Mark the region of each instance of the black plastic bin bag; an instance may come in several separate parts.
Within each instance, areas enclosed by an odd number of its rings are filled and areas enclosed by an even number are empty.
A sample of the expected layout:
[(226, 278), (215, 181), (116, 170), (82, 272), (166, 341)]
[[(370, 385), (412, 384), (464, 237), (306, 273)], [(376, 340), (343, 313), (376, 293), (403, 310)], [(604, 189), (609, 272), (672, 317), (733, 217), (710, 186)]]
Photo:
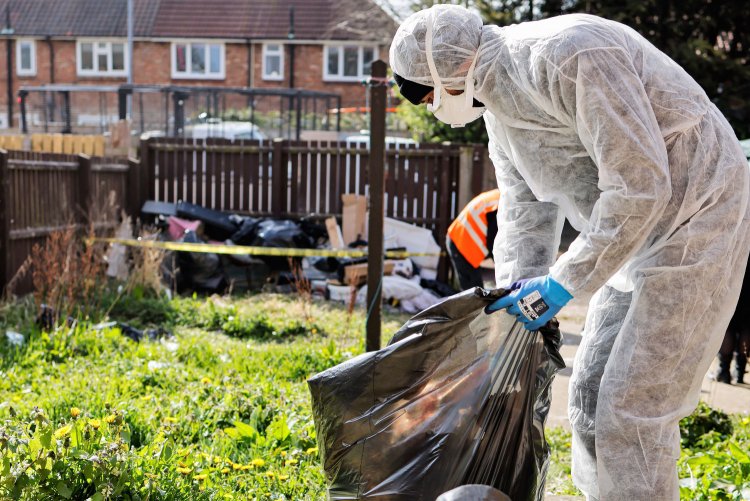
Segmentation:
[(505, 293), (477, 288), (450, 297), (411, 318), (382, 350), (363, 354), (308, 379), (318, 440), (331, 499), (424, 500), (434, 501), (440, 494), (464, 484), (490, 485), (517, 501), (544, 499), (544, 481), (548, 464), (548, 449), (544, 436), (544, 423), (549, 410), (551, 383), (555, 373), (565, 366), (559, 352), (561, 337), (555, 321), (538, 332), (528, 332), (504, 311), (486, 314), (485, 306)]

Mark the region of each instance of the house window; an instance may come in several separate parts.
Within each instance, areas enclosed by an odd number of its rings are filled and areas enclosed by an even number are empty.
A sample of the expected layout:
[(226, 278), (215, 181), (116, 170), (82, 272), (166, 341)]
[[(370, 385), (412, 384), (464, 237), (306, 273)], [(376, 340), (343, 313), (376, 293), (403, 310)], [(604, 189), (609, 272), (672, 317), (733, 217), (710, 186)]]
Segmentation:
[(172, 78), (179, 79), (225, 79), (225, 60), (224, 56), (225, 46), (221, 43), (195, 42), (181, 42), (172, 44)]
[(20, 76), (31, 76), (36, 75), (36, 64), (35, 41), (31, 40), (19, 40), (16, 45), (17, 74)]
[(327, 45), (324, 51), (324, 80), (345, 80), (354, 81), (362, 79), (370, 74), (370, 66), (376, 55), (376, 48), (371, 46), (333, 45)]
[(263, 68), (262, 72), (264, 80), (283, 80), (284, 77), (283, 44), (263, 44)]
[(126, 76), (126, 71), (127, 59), (125, 46), (125, 42), (97, 41), (78, 41), (77, 46), (77, 69), (78, 75), (87, 76)]

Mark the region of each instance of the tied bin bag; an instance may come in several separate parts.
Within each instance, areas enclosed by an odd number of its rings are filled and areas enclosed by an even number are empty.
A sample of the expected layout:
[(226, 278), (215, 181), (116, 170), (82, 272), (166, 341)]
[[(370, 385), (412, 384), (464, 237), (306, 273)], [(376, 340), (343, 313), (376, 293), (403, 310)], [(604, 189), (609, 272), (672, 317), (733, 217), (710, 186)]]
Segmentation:
[(565, 365), (559, 353), (561, 337), (556, 320), (534, 333), (526, 330), (504, 311), (487, 314), (484, 308), (506, 291), (475, 288), (450, 297), (412, 317), (382, 350), (365, 353), (308, 379), (318, 440), (331, 500), (365, 499), (390, 500), (434, 500), (442, 493), (465, 484), (489, 485), (508, 495), (514, 501), (543, 500), (549, 451), (544, 436), (544, 423), (549, 410), (552, 378)]

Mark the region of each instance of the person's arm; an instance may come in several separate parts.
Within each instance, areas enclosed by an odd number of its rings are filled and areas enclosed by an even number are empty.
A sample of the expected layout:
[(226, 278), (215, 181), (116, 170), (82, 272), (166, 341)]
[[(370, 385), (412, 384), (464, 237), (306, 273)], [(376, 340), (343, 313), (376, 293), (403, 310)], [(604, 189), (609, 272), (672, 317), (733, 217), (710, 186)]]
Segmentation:
[(490, 139), (489, 146), (490, 158), (494, 164), (500, 195), (497, 216), (497, 234), (494, 241), (493, 254), (495, 264), (496, 286), (506, 287), (516, 280), (547, 274), (550, 266), (554, 263), (558, 251), (563, 218), (556, 204), (537, 200), (528, 186), (500, 146), (502, 139), (502, 127), (489, 112), (484, 114)]
[(584, 50), (562, 65), (560, 74), (561, 104), (574, 119), (575, 128), (584, 146), (598, 167), (600, 197), (594, 207), (587, 226), (550, 270), (550, 276), (574, 296), (596, 292), (631, 257), (643, 246), (671, 198), (671, 179), (665, 143), (645, 89), (627, 53), (620, 48)]

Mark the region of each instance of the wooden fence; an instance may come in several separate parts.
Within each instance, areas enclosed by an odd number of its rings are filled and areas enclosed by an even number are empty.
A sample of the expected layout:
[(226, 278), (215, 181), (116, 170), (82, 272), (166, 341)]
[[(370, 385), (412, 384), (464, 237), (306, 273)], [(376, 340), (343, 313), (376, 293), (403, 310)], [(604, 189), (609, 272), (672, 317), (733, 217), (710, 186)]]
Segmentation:
[[(279, 217), (321, 216), (340, 215), (342, 210), (342, 193), (368, 195), (368, 172), (370, 157), (367, 145), (341, 142), (279, 140), (236, 142), (220, 139), (197, 140), (154, 138), (142, 143), (141, 156), (144, 176), (139, 182), (141, 192), (138, 198), (168, 202), (185, 201), (213, 209), (244, 214)], [(464, 192), (477, 193), (483, 181), (484, 152), (482, 148), (447, 144), (388, 145), (385, 157), (385, 215), (431, 229), (442, 247), (449, 224), (468, 200), (460, 195), (462, 182), (470, 185)], [(447, 261), (441, 265), (441, 275), (446, 276)]]
[[(184, 201), (227, 212), (260, 216), (287, 217), (341, 215), (343, 193), (368, 195), (369, 152), (367, 145), (336, 142), (306, 142), (279, 140), (268, 142), (155, 138), (141, 143), (141, 161), (36, 152), (0, 151), (0, 288), (7, 284), (30, 253), (33, 245), (42, 242), (50, 233), (71, 223), (84, 225), (92, 214), (99, 226), (113, 226), (116, 222), (112, 215), (119, 206), (137, 217), (145, 200), (173, 202)], [(483, 148), (443, 144), (423, 144), (386, 148), (384, 215), (431, 229), (437, 241), (442, 245), (448, 226), (471, 194), (481, 190), (484, 153)], [(29, 290), (31, 284), (28, 276), (16, 290), (20, 292)], [(441, 276), (445, 276), (448, 262), (441, 260)]]
[[(118, 210), (122, 207), (132, 213), (139, 207), (138, 202), (127, 197), (133, 181), (132, 176), (137, 170), (137, 162), (111, 158), (19, 151), (0, 151), (0, 288), (4, 287), (31, 253), (34, 244), (42, 243), (51, 232), (62, 229), (71, 224), (84, 225), (92, 223), (98, 228), (115, 226)], [(31, 277), (25, 275), (17, 285), (16, 292), (29, 292), (31, 285)]]

